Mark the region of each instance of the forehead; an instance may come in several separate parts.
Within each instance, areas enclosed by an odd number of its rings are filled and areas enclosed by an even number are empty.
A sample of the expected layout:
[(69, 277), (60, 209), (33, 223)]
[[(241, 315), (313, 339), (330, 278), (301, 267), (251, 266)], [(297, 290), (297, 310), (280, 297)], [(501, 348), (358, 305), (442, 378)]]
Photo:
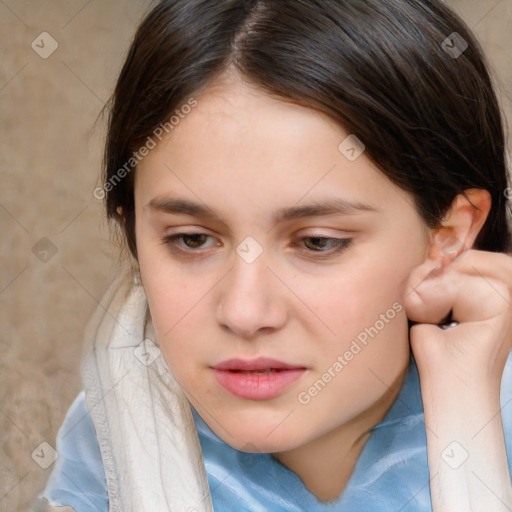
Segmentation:
[(272, 96), (235, 77), (218, 81), (194, 97), (198, 104), (183, 116), (167, 137), (142, 160), (136, 172), (136, 192), (146, 204), (157, 197), (176, 196), (206, 203), (238, 205), (239, 210), (257, 214), (268, 208), (276, 210), (281, 207), (338, 195), (348, 201), (373, 205), (378, 209), (392, 207), (396, 202), (395, 194), (406, 195), (397, 189), (363, 152), (358, 158), (350, 161), (339, 147), (351, 135), (330, 117), (314, 109)]
[(272, 95), (236, 77), (219, 80), (197, 97), (198, 104), (192, 115), (188, 116), (171, 139), (179, 144), (193, 137), (198, 137), (197, 142), (223, 143), (221, 147), (239, 149), (229, 154), (234, 157), (241, 153), (243, 159), (251, 153), (260, 160), (264, 160), (266, 155), (271, 155), (274, 161), (277, 152), (286, 157), (308, 155), (313, 159), (320, 151), (308, 151), (322, 139), (323, 143), (317, 150), (330, 148), (332, 157), (337, 158), (340, 138), (347, 135), (344, 129), (337, 124), (328, 116), (315, 109), (300, 105), (288, 99)]

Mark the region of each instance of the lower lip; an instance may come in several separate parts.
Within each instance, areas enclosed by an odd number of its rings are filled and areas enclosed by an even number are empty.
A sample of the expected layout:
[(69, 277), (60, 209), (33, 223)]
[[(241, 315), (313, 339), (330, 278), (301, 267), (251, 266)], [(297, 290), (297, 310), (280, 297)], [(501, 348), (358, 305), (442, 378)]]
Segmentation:
[(249, 373), (237, 372), (226, 370), (220, 370), (214, 369), (214, 373), (217, 380), (227, 391), (238, 397), (251, 400), (266, 400), (274, 398), (283, 392), (285, 388), (302, 376), (306, 370), (302, 369), (279, 370), (272, 373)]

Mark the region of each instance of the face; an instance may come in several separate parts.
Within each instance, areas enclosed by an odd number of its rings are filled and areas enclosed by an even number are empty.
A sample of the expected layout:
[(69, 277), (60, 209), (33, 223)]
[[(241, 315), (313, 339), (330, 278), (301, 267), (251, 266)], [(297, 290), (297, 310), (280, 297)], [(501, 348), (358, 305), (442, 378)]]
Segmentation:
[(407, 319), (402, 305), (407, 279), (412, 269), (425, 259), (429, 235), (408, 194), (394, 186), (365, 155), (352, 151), (347, 132), (327, 116), (315, 110), (269, 96), (234, 78), (225, 78), (195, 97), (198, 103), (138, 165), (135, 182), (136, 236), (141, 275), (162, 355), (193, 406), (218, 436), (238, 450), (251, 444), (268, 453), (289, 450), (320, 439), (375, 407), (407, 366), (409, 354)]

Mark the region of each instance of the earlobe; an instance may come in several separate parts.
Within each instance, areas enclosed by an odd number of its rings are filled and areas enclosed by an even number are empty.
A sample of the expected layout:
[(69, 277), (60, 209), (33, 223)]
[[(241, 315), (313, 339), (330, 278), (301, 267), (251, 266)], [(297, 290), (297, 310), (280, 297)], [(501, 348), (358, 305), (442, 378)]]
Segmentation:
[(481, 189), (467, 189), (465, 193), (457, 195), (452, 204), (450, 209), (444, 217), (440, 227), (432, 230), (428, 258), (437, 261), (442, 264), (450, 263), (464, 252), (472, 247), (478, 234), (486, 220), (491, 206), (491, 197), (488, 191)]
[(118, 215), (117, 220), (119, 223), (121, 227), (123, 227), (125, 223), (125, 219), (126, 220), (124, 216), (122, 207), (120, 206), (119, 205), (116, 209), (116, 211)]

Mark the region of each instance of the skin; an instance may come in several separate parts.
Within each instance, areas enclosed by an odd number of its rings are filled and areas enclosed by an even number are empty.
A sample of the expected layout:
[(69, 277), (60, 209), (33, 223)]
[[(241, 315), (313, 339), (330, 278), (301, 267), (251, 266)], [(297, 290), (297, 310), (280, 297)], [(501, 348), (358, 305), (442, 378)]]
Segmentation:
[[(412, 308), (419, 320), (429, 322), (433, 316), (423, 302), (437, 300), (418, 287), (418, 269), (433, 268), (445, 255), (442, 249), (454, 236), (470, 245), (484, 219), (466, 209), (452, 225), (448, 216), (442, 230), (428, 230), (407, 193), (395, 187), (365, 154), (350, 162), (337, 147), (350, 134), (319, 111), (267, 95), (229, 72), (197, 96), (198, 104), (138, 166), (135, 182), (136, 232), (140, 270), (157, 336), (166, 363), (205, 422), (224, 441), (238, 450), (268, 452), (299, 476), (310, 491), (323, 501), (335, 499), (346, 485), (358, 457), (368, 437), (366, 432), (385, 416), (401, 388), (409, 360), (409, 341), (406, 309)], [(308, 368), (306, 372), (280, 395), (269, 400), (247, 400), (232, 395), (217, 383), (211, 367), (229, 358), (252, 359), (261, 355)], [(308, 390), (347, 351), (360, 332), (371, 326), (397, 302), (401, 309), (327, 385), (306, 404), (297, 400), (300, 393)], [(279, 208), (297, 206), (334, 197), (366, 204), (375, 210), (297, 218), (275, 224), (270, 217)], [(165, 211), (154, 206), (170, 198), (188, 199), (210, 208), (220, 219)], [(253, 263), (247, 263), (235, 250), (248, 235), (254, 238), (264, 251)], [(352, 243), (336, 253), (329, 242), (306, 237), (350, 239)], [(180, 233), (204, 233), (207, 237), (179, 239), (171, 246), (164, 237)], [(435, 376), (422, 381), (422, 393), (435, 390)], [(495, 403), (495, 387), (491, 386), (481, 399)], [(420, 346), (429, 335), (419, 330), (414, 341)], [(439, 400), (426, 401), (435, 417)], [(443, 357), (437, 353), (423, 357), (429, 363)], [(447, 369), (444, 384), (452, 385)], [(501, 456), (499, 434), (496, 451)], [(419, 362), (420, 371), (429, 366)]]

